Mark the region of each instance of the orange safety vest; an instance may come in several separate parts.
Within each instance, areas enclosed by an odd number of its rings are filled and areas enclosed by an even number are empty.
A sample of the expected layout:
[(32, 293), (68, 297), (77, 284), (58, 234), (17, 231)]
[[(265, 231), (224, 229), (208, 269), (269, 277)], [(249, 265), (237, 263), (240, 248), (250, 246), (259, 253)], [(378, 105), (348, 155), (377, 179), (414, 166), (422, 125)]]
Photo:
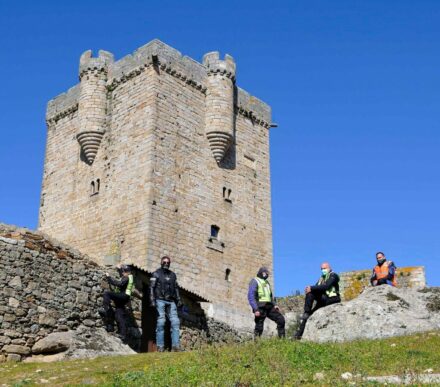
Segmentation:
[[(376, 265), (374, 269), (374, 271), (376, 275), (376, 279), (378, 280), (387, 277), (389, 272), (389, 265), (393, 262), (389, 261), (387, 261), (383, 263), (382, 266)], [(394, 275), (391, 281), (393, 286), (397, 286), (397, 283)]]

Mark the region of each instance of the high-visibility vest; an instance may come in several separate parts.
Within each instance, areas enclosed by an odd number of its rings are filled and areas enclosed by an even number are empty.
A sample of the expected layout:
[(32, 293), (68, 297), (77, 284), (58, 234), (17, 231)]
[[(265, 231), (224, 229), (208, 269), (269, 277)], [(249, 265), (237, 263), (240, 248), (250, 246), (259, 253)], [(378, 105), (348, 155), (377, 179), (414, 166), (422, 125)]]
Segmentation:
[(125, 292), (128, 296), (132, 296), (131, 295), (134, 285), (134, 278), (132, 274), (128, 275), (129, 281), (126, 289)]
[[(389, 273), (389, 267), (392, 263), (392, 261), (385, 261), (381, 266), (377, 265), (374, 268), (374, 272), (376, 276), (376, 280), (381, 280), (379, 279), (387, 278)], [(392, 286), (396, 286), (397, 284), (396, 280), (394, 275), (391, 281), (392, 282)]]
[[(326, 291), (326, 295), (329, 297), (333, 297), (338, 295), (338, 294), (335, 287), (333, 286)], [(330, 276), (331, 272), (330, 272), (325, 275), (326, 276), (321, 276), (318, 282), (318, 285), (322, 285), (323, 283), (327, 281)]]
[[(134, 278), (132, 274), (131, 273), (128, 277), (128, 282), (127, 286), (125, 290), (125, 294), (129, 296), (131, 296), (132, 291), (134, 286)], [(115, 290), (116, 293), (119, 293), (121, 289), (117, 288)]]
[(255, 280), (257, 281), (258, 285), (258, 302), (271, 302), (272, 300), (272, 294), (269, 282), (256, 276)]

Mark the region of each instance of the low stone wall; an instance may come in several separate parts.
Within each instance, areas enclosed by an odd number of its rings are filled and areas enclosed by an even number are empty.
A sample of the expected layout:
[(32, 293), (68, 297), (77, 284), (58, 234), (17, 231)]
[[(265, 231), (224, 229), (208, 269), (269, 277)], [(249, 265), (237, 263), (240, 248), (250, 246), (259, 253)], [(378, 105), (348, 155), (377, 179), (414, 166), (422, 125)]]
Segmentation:
[[(34, 344), (51, 333), (73, 330), (80, 328), (90, 329), (103, 326), (97, 310), (102, 305), (102, 290), (108, 286), (104, 280), (107, 269), (99, 267), (77, 251), (50, 239), (41, 234), (31, 232), (25, 229), (18, 229), (10, 226), (0, 225), (0, 252), (1, 260), (0, 283), (0, 351), (11, 361), (30, 355)], [(136, 321), (132, 314), (130, 323), (130, 333), (139, 340), (140, 332), (135, 333), (136, 326), (140, 326), (140, 321)], [(139, 316), (140, 302), (133, 299), (131, 308)]]
[[(86, 334), (102, 326), (102, 321), (97, 311), (101, 307), (103, 290), (109, 287), (105, 279), (105, 272), (109, 272), (113, 276), (117, 276), (116, 272), (98, 265), (79, 252), (40, 233), (0, 224), (0, 360), (20, 360), (31, 355), (34, 344), (53, 332), (75, 331)], [(196, 348), (204, 344), (245, 340), (246, 335), (241, 335), (227, 325), (205, 317), (199, 305), (188, 301), (191, 307), (182, 318), (181, 338), (183, 348), (188, 349)], [(142, 298), (132, 297), (127, 314), (130, 347), (137, 351), (141, 350), (142, 326)], [(141, 290), (145, 288), (145, 275), (136, 279), (136, 287)]]
[[(353, 271), (340, 273), (340, 291), (343, 300), (350, 300), (356, 298), (367, 287), (371, 286), (370, 284), (371, 270), (360, 270), (358, 271)], [(414, 267), (406, 267), (398, 268), (396, 272), (396, 278), (398, 287), (405, 288), (424, 288), (426, 285), (425, 270), (423, 266), (416, 266)]]

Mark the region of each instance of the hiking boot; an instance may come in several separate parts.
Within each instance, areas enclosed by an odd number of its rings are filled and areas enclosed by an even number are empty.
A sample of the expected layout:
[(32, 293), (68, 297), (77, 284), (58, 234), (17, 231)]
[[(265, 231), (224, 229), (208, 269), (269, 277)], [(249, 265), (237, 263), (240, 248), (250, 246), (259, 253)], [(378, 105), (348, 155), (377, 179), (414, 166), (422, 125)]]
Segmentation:
[(122, 335), (119, 334), (117, 335), (120, 340), (121, 340), (123, 344), (128, 344), (128, 340), (127, 337), (126, 337)]
[(181, 351), (180, 347), (172, 347), (172, 350), (170, 351), (175, 352), (180, 352)]
[(112, 325), (106, 325), (105, 328), (106, 331), (110, 333), (110, 332), (114, 332), (114, 326)]
[(164, 352), (164, 350), (165, 352), (164, 347), (157, 347), (157, 352)]

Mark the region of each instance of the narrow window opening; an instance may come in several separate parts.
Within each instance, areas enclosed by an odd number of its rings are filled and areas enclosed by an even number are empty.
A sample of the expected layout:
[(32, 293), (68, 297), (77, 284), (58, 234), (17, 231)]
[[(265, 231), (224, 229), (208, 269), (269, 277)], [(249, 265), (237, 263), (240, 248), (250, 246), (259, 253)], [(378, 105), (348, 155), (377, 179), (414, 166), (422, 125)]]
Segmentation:
[(225, 272), (225, 279), (226, 281), (231, 282), (230, 275), (231, 271), (228, 267)]
[(97, 179), (96, 189), (96, 193), (99, 193), (100, 189), (100, 179)]
[(231, 196), (232, 191), (231, 189), (224, 186), (223, 189), (223, 199), (227, 202), (232, 203)]
[(211, 225), (211, 238), (213, 238), (217, 239), (218, 237), (220, 228), (219, 227), (215, 225)]
[(93, 181), (91, 182), (90, 191), (90, 195), (94, 195), (96, 191), (95, 190), (95, 182)]

